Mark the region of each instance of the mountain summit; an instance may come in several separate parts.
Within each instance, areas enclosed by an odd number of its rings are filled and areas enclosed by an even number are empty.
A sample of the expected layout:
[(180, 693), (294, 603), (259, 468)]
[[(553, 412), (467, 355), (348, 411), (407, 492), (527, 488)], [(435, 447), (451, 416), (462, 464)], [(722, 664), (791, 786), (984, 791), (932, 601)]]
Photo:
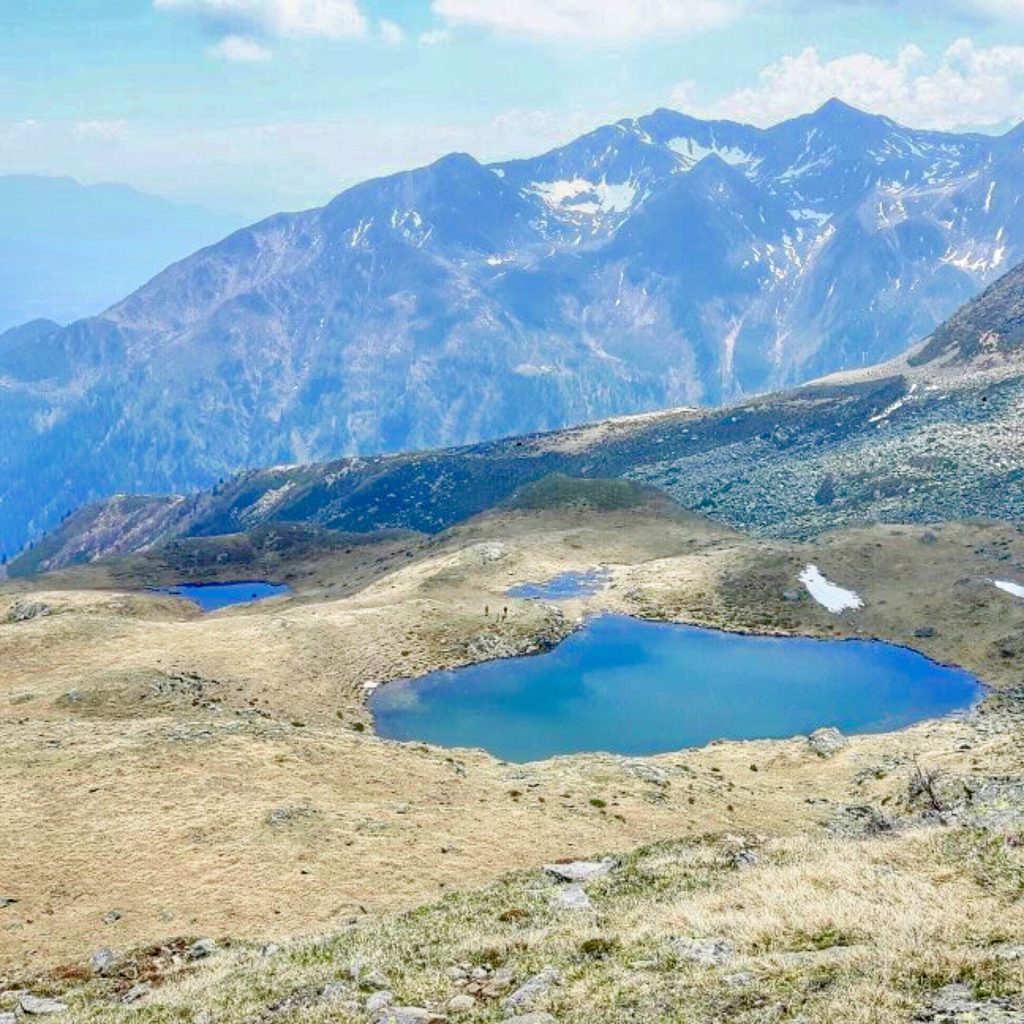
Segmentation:
[(1017, 138), (917, 131), (833, 101), (812, 113), (764, 130), (728, 121), (702, 121), (668, 109), (607, 125), (536, 158), (485, 165), (458, 153), (423, 168), (359, 184), (319, 210), (275, 215), (175, 264), (102, 315), (22, 341), (0, 338), (1, 426), (7, 443), (0, 455), (0, 550), (12, 551), (79, 503), (117, 491), (181, 491), (213, 483), (239, 467), (465, 442), (674, 405), (715, 403), (892, 358), (1024, 255), (1024, 148)]

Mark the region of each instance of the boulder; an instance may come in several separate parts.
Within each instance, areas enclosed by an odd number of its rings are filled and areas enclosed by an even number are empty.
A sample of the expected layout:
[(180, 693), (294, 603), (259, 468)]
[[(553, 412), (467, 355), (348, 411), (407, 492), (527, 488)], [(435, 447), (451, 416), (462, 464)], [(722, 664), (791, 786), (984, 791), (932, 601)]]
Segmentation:
[(849, 745), (849, 741), (837, 728), (829, 726), (815, 730), (807, 739), (808, 747), (821, 758), (828, 758), (833, 756)]

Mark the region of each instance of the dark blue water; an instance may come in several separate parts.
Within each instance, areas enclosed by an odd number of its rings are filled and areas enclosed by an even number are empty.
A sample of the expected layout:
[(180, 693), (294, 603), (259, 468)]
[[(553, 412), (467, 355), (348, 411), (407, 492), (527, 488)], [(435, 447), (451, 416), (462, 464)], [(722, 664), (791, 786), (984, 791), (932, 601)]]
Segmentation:
[(164, 588), (158, 588), (158, 592), (185, 598), (199, 605), (204, 612), (212, 612), (232, 605), (262, 600), (266, 598), (284, 595), (291, 592), (289, 586), (282, 584), (275, 584), (263, 581), (239, 581), (241, 582), (204, 584), (186, 584)]
[(603, 751), (628, 755), (646, 755), (705, 744), (714, 739), (785, 738), (831, 724), (849, 733), (884, 732), (971, 706), (981, 697), (981, 685), (967, 672), (934, 664), (914, 651), (878, 642), (754, 637), (609, 615), (596, 618), (553, 650), (540, 655), (493, 661), (386, 685), (373, 692), (371, 706), (378, 734), (389, 739), (422, 741), (444, 746), (482, 747), (502, 759), (519, 762), (578, 752)]
[(526, 583), (515, 586), (506, 591), (507, 596), (534, 599), (563, 600), (578, 597), (592, 596), (606, 585), (611, 575), (608, 571), (600, 568), (586, 571), (566, 572), (540, 583)]

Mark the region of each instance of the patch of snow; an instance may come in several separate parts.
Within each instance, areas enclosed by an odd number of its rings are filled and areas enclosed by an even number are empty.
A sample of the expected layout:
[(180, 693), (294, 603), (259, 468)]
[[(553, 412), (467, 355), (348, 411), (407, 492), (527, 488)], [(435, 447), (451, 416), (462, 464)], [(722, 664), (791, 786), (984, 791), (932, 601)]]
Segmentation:
[(755, 158), (749, 153), (736, 147), (726, 146), (717, 146), (712, 136), (712, 146), (706, 146), (691, 138), (685, 137), (678, 137), (668, 141), (667, 146), (678, 156), (682, 158), (681, 162), (685, 170), (690, 170), (706, 157), (714, 154), (731, 166), (741, 166), (754, 164)]
[(1016, 597), (1024, 598), (1024, 586), (1007, 581), (993, 580), (993, 584), (999, 589)]
[(833, 613), (837, 614), (847, 610), (856, 610), (864, 607), (864, 602), (856, 592), (843, 588), (829, 581), (815, 565), (809, 563), (797, 579), (802, 582), (813, 599)]
[(591, 216), (601, 213), (619, 213), (630, 209), (636, 199), (637, 189), (632, 182), (610, 184), (605, 180), (594, 182), (578, 177), (546, 182), (535, 182), (530, 188), (543, 199), (550, 208), (565, 212), (580, 213)]

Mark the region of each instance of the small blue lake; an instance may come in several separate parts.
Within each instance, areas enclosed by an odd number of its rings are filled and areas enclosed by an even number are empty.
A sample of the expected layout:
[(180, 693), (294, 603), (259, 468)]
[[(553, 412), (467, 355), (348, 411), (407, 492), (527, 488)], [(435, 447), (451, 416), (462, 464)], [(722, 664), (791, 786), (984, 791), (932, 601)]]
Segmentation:
[(270, 583), (263, 581), (239, 581), (229, 583), (185, 584), (164, 588), (157, 588), (157, 592), (184, 598), (197, 604), (205, 612), (213, 612), (232, 605), (259, 601), (268, 598), (290, 594), (291, 590), (287, 585)]
[(531, 582), (516, 585), (506, 591), (506, 596), (531, 599), (563, 600), (594, 595), (610, 581), (611, 573), (605, 569), (594, 569), (586, 571), (565, 572), (546, 581), (537, 583)]
[(704, 745), (714, 739), (785, 738), (831, 724), (848, 733), (884, 732), (972, 706), (982, 695), (982, 687), (968, 672), (936, 664), (908, 649), (879, 642), (757, 637), (610, 615), (595, 618), (555, 648), (540, 655), (492, 661), (381, 686), (369, 699), (378, 735), (388, 739), (421, 741), (448, 747), (480, 747), (505, 760), (520, 762), (592, 750), (639, 756)]

